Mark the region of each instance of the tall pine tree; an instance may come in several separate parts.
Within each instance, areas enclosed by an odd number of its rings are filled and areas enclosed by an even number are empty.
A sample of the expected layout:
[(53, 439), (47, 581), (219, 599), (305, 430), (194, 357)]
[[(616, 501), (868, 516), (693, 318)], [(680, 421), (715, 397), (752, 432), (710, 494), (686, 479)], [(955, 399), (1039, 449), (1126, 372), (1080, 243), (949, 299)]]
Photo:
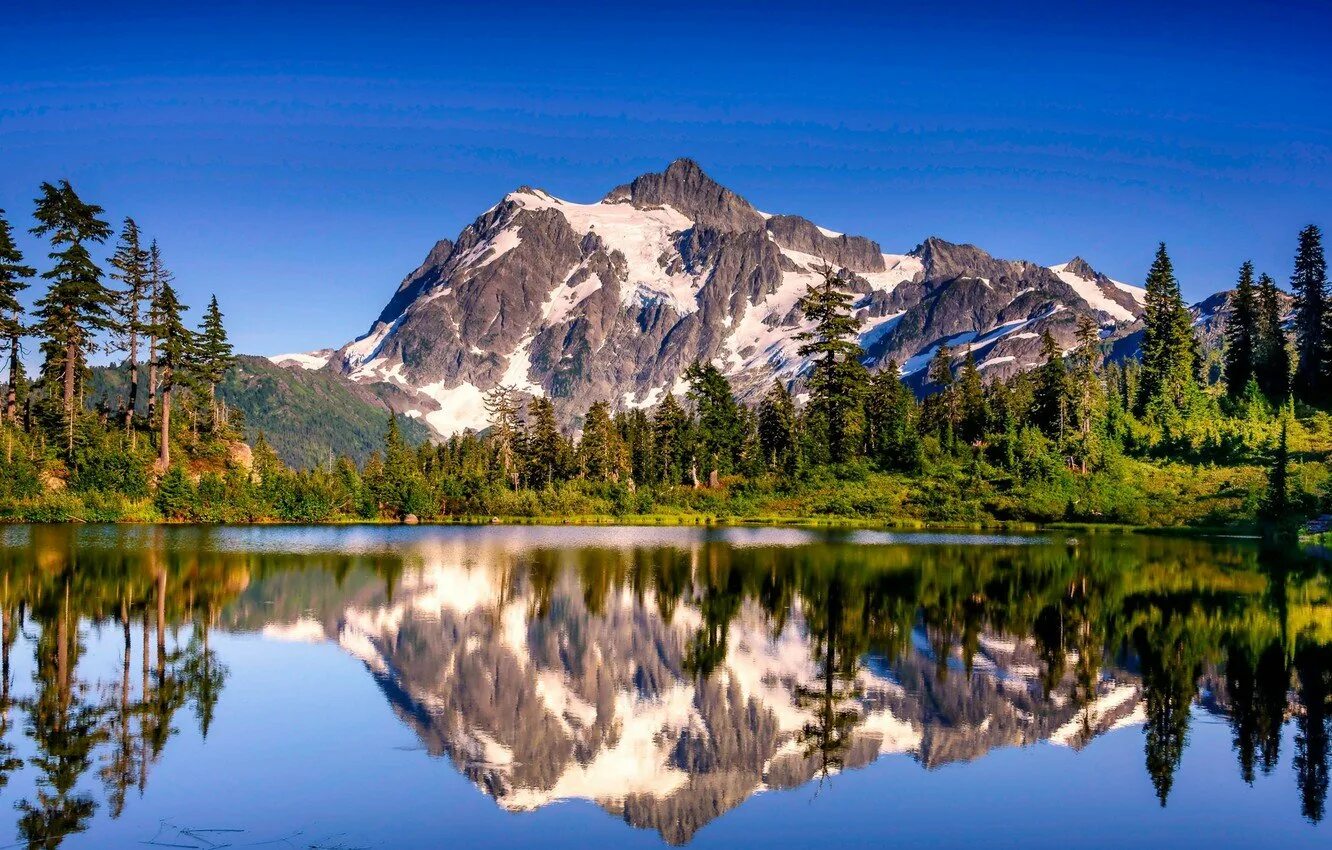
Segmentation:
[(759, 403), (757, 415), (759, 444), (765, 463), (770, 470), (794, 474), (798, 466), (798, 419), (794, 401), (790, 393), (780, 380), (775, 381)]
[(158, 390), (159, 358), (159, 317), (156, 311), (162, 286), (172, 282), (174, 276), (163, 264), (158, 244), (154, 238), (149, 249), (149, 333), (148, 358), (148, 416), (150, 427), (156, 422), (156, 409)]
[(194, 359), (195, 335), (183, 324), (182, 315), (188, 308), (180, 303), (170, 282), (163, 282), (158, 289), (158, 296), (153, 306), (153, 313), (156, 318), (155, 330), (159, 345), (158, 362), (160, 368), (161, 394), (159, 450), (159, 467), (164, 472), (170, 467), (171, 418), (173, 393), (177, 385), (183, 384), (188, 377), (187, 369)]
[(1052, 438), (1062, 441), (1067, 432), (1068, 420), (1069, 376), (1062, 351), (1050, 331), (1046, 329), (1042, 335), (1042, 356), (1044, 361), (1036, 372), (1033, 399), (1033, 412), (1035, 423), (1045, 433)]
[(718, 486), (720, 475), (734, 473), (739, 464), (744, 434), (744, 422), (739, 405), (734, 398), (729, 382), (716, 366), (709, 363), (695, 362), (684, 373), (684, 378), (691, 383), (687, 395), (694, 404), (698, 425), (697, 453), (710, 487)]
[(917, 408), (914, 396), (901, 380), (897, 361), (891, 360), (872, 377), (866, 403), (866, 453), (881, 469), (905, 472), (914, 471), (920, 464), (919, 439), (916, 430)]
[(1321, 231), (1313, 224), (1301, 230), (1291, 282), (1291, 290), (1295, 300), (1295, 313), (1294, 324), (1297, 362), (1293, 385), (1295, 395), (1308, 403), (1322, 406), (1327, 403), (1328, 325), (1326, 265), (1321, 240)]
[(35, 274), (35, 270), (23, 264), (23, 257), (14, 240), (11, 227), (0, 209), (0, 339), (8, 342), (9, 354), (7, 389), (4, 410), (4, 420), (11, 423), (17, 421), (17, 403), (18, 385), (22, 370), (20, 359), (20, 339), (25, 330), (23, 323), (23, 309), (17, 295), (29, 286), (27, 280)]
[(86, 243), (103, 243), (113, 231), (101, 217), (102, 207), (82, 201), (68, 182), (62, 180), (58, 184), (42, 183), (34, 215), (38, 223), (30, 231), (35, 235), (49, 238), (54, 250), (48, 255), (56, 264), (41, 276), (51, 282), (48, 291), (36, 304), (37, 330), (43, 337), (44, 379), (62, 387), (61, 412), (66, 433), (66, 451), (73, 452), (76, 414), (76, 385), (98, 332), (111, 329), (116, 325), (111, 311), (115, 301), (114, 294), (102, 283), (102, 271), (92, 259)]
[(1227, 394), (1232, 399), (1238, 399), (1244, 392), (1250, 380), (1256, 376), (1257, 357), (1260, 339), (1258, 298), (1255, 289), (1253, 263), (1246, 260), (1241, 267), (1237, 284), (1229, 303), (1230, 311), (1225, 330), (1224, 369), (1223, 373)]
[(1258, 285), (1259, 317), (1259, 342), (1257, 347), (1256, 374), (1260, 390), (1275, 405), (1283, 405), (1290, 393), (1291, 362), (1286, 331), (1283, 325), (1282, 304), (1281, 296), (1273, 279), (1268, 274), (1261, 274)]
[(233, 348), (229, 341), (217, 299), (214, 294), (202, 318), (197, 338), (195, 370), (202, 381), (206, 383), (213, 426), (216, 431), (221, 423), (220, 409), (216, 397), (216, 388), (234, 361)]
[(810, 417), (824, 430), (830, 459), (836, 463), (847, 461), (859, 448), (863, 429), (863, 401), (869, 375), (860, 361), (863, 353), (858, 341), (858, 330), (863, 322), (851, 312), (852, 296), (839, 273), (830, 267), (823, 267), (823, 284), (811, 285), (798, 304), (806, 320), (814, 323), (812, 330), (796, 335), (803, 343), (798, 350), (800, 356), (814, 358), (808, 385)]
[(1156, 256), (1147, 276), (1143, 339), (1141, 348), (1142, 369), (1138, 392), (1138, 410), (1165, 419), (1189, 413), (1198, 392), (1196, 368), (1197, 352), (1190, 313), (1185, 305), (1164, 243), (1160, 243)]
[(111, 262), (114, 269), (111, 276), (122, 283), (125, 288), (116, 293), (117, 328), (126, 353), (129, 372), (129, 387), (124, 420), (126, 430), (131, 430), (139, 399), (139, 344), (149, 325), (141, 311), (149, 295), (149, 254), (141, 245), (140, 233), (134, 219), (127, 217), (124, 221), (121, 235)]

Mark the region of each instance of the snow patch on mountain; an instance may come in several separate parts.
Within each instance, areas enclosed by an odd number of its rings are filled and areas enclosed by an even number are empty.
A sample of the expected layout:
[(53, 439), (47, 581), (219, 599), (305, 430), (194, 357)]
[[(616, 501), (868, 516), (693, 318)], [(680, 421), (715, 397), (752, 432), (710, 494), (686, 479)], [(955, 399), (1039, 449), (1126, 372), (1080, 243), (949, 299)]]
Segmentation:
[(1094, 309), (1107, 313), (1119, 321), (1133, 321), (1135, 317), (1133, 313), (1105, 294), (1095, 280), (1088, 279), (1068, 269), (1068, 263), (1048, 267), (1062, 281), (1067, 284), (1085, 301)]
[(322, 350), (318, 352), (306, 353), (293, 353), (274, 355), (267, 358), (270, 362), (280, 366), (287, 366), (294, 365), (306, 370), (317, 370), (325, 367), (332, 355), (332, 351)]
[(693, 226), (693, 221), (668, 205), (653, 209), (641, 209), (624, 202), (603, 201), (591, 204), (578, 204), (560, 199), (540, 190), (513, 192), (506, 199), (525, 209), (536, 210), (554, 209), (564, 216), (575, 233), (580, 235), (595, 234), (609, 247), (619, 251), (626, 260), (628, 286), (622, 295), (624, 303), (666, 301), (682, 316), (697, 310), (696, 292), (702, 281), (698, 277), (678, 271), (669, 271), (663, 259), (676, 255), (675, 236)]

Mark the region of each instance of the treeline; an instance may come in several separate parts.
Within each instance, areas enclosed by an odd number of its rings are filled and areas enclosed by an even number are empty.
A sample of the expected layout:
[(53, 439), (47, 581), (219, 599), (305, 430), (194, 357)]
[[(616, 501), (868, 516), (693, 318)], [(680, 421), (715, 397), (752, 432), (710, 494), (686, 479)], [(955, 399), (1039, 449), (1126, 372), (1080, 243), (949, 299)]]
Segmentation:
[[(185, 325), (186, 306), (180, 302), (156, 239), (146, 242), (134, 219), (126, 217), (106, 269), (93, 258), (93, 250), (114, 235), (101, 207), (82, 200), (68, 181), (41, 184), (30, 233), (50, 240), (49, 266), (40, 276), (46, 287), (29, 316), (18, 297), (39, 275), (21, 254), (4, 211), (0, 209), (0, 333), (8, 347), (8, 376), (3, 414), (4, 446), (0, 498), (15, 504), (67, 490), (85, 494), (94, 508), (123, 507), (124, 499), (148, 498), (156, 478), (176, 461), (197, 460), (225, 468), (229, 447), (237, 442), (239, 424), (216, 398), (216, 388), (234, 359), (217, 299), (212, 297), (196, 331)], [(93, 354), (122, 354), (130, 376), (127, 392), (115, 409), (86, 405)], [(34, 337), (42, 355), (40, 373), (31, 380), (24, 370), (22, 342)]]

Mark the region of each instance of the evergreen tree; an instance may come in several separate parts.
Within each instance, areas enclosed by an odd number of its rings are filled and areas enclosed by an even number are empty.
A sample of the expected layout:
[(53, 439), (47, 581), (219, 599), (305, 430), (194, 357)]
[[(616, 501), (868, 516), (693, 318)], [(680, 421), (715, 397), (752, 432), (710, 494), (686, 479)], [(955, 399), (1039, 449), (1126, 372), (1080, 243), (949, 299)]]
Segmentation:
[[(390, 414), (385, 438), (382, 470), (372, 485), (380, 511), (395, 519), (406, 519), (410, 516), (422, 516), (432, 511), (428, 488), (415, 453), (403, 438), (396, 417)], [(162, 415), (165, 420), (168, 416), (169, 411), (164, 403)], [(167, 338), (164, 334), (162, 343), (165, 350)], [(164, 372), (163, 381), (168, 380)]]
[(1227, 394), (1233, 399), (1239, 398), (1256, 371), (1260, 336), (1259, 305), (1255, 289), (1253, 263), (1246, 260), (1241, 267), (1236, 288), (1230, 300), (1230, 312), (1225, 329), (1224, 378)]
[(796, 335), (803, 343), (797, 351), (803, 357), (812, 357), (814, 361), (808, 384), (810, 396), (809, 413), (825, 431), (830, 459), (837, 464), (848, 460), (860, 445), (863, 428), (863, 401), (869, 375), (860, 361), (863, 353), (858, 341), (858, 330), (863, 322), (851, 312), (852, 296), (839, 274), (830, 267), (824, 267), (822, 285), (810, 285), (798, 304), (805, 319), (814, 323), (813, 329)]
[(1197, 351), (1190, 313), (1184, 303), (1165, 244), (1161, 243), (1147, 277), (1142, 354), (1142, 371), (1139, 388), (1138, 409), (1164, 419), (1189, 413), (1198, 391), (1196, 369)]
[(670, 486), (681, 484), (687, 471), (692, 481), (697, 486), (697, 470), (694, 462), (690, 418), (672, 394), (668, 393), (655, 412), (653, 422), (653, 430), (657, 457), (656, 466), (660, 483)]
[(938, 407), (939, 433), (940, 442), (946, 447), (952, 449), (960, 419), (960, 410), (951, 363), (952, 359), (952, 349), (945, 343), (940, 343), (928, 367), (928, 380), (938, 391), (929, 401)]
[(958, 397), (959, 419), (959, 437), (968, 444), (977, 442), (983, 439), (988, 423), (988, 410), (983, 381), (972, 350), (969, 345), (957, 380), (956, 389)]
[(1084, 314), (1079, 317), (1077, 331), (1078, 346), (1075, 350), (1073, 372), (1071, 377), (1078, 437), (1078, 457), (1084, 474), (1094, 449), (1094, 430), (1104, 411), (1105, 401), (1104, 385), (1099, 374), (1101, 362), (1100, 339), (1100, 328), (1091, 316)]
[(567, 454), (565, 439), (560, 431), (551, 399), (542, 396), (533, 398), (529, 405), (526, 437), (528, 478), (534, 484), (548, 486), (563, 478), (565, 458)]
[(177, 465), (167, 469), (160, 480), (154, 498), (154, 503), (160, 513), (168, 519), (186, 519), (190, 514), (193, 507), (194, 493), (190, 482), (181, 467)]
[(204, 313), (197, 336), (197, 347), (194, 367), (199, 378), (207, 384), (210, 410), (214, 431), (221, 425), (221, 419), (216, 398), (216, 388), (234, 362), (233, 349), (229, 341), (215, 294)]
[(22, 372), (20, 357), (20, 339), (25, 330), (23, 323), (23, 308), (17, 297), (19, 293), (28, 287), (27, 280), (35, 274), (35, 270), (23, 264), (23, 257), (14, 240), (10, 224), (4, 217), (4, 211), (0, 209), (0, 338), (7, 342), (9, 347), (9, 363), (7, 389), (4, 411), (4, 422), (17, 422), (18, 400), (18, 388)]
[(901, 381), (897, 361), (891, 360), (872, 377), (866, 403), (866, 453), (881, 469), (897, 471), (914, 471), (919, 465), (919, 439), (915, 429), (916, 403), (911, 391)]
[(163, 281), (158, 289), (152, 312), (156, 319), (154, 327), (159, 342), (158, 361), (161, 372), (161, 398), (159, 448), (159, 467), (165, 471), (170, 465), (171, 418), (173, 393), (177, 385), (184, 384), (190, 376), (187, 371), (194, 360), (196, 336), (183, 324), (182, 315), (188, 308), (180, 303), (170, 282)]
[(623, 444), (612, 420), (609, 404), (603, 400), (592, 404), (585, 419), (582, 437), (579, 446), (579, 459), (583, 472), (587, 479), (595, 481), (618, 481), (625, 467)]
[(111, 228), (101, 217), (102, 207), (82, 202), (68, 182), (62, 180), (56, 185), (43, 182), (34, 215), (38, 223), (31, 231), (35, 235), (49, 238), (54, 250), (48, 255), (56, 264), (41, 276), (51, 282), (48, 291), (36, 304), (37, 330), (44, 338), (44, 379), (62, 387), (62, 415), (66, 436), (66, 451), (72, 454), (74, 443), (74, 422), (78, 411), (76, 405), (76, 383), (94, 346), (96, 333), (114, 328), (115, 322), (111, 310), (115, 301), (114, 295), (102, 282), (102, 271), (91, 258), (86, 243), (103, 243), (111, 234)]
[(1321, 231), (1313, 224), (1301, 230), (1291, 282), (1291, 290), (1295, 300), (1295, 314), (1294, 325), (1297, 361), (1293, 388), (1297, 397), (1311, 404), (1322, 405), (1327, 404), (1328, 322), (1326, 265), (1321, 240)]
[(171, 272), (164, 266), (158, 244), (154, 238), (149, 247), (149, 320), (148, 373), (148, 418), (150, 427), (156, 423), (156, 408), (158, 392), (159, 359), (158, 355), (159, 337), (159, 317), (156, 311), (162, 286), (171, 283), (174, 278)]
[(1259, 342), (1257, 347), (1256, 375), (1261, 392), (1275, 405), (1283, 405), (1290, 393), (1291, 361), (1286, 332), (1283, 326), (1280, 295), (1273, 279), (1264, 273), (1259, 279)]
[(1261, 509), (1262, 516), (1275, 523), (1288, 523), (1291, 519), (1291, 510), (1289, 486), (1289, 457), (1287, 433), (1287, 419), (1283, 417), (1281, 423), (1281, 429), (1268, 478), (1268, 487)]
[(798, 466), (798, 419), (794, 401), (790, 393), (780, 380), (774, 379), (773, 384), (759, 403), (757, 415), (757, 426), (759, 443), (764, 462), (769, 470), (794, 474)]
[(1047, 329), (1043, 332), (1041, 346), (1043, 362), (1036, 373), (1033, 400), (1033, 423), (1048, 436), (1062, 442), (1068, 425), (1069, 376), (1063, 354), (1051, 332)]
[(114, 254), (110, 262), (114, 269), (111, 276), (123, 284), (125, 288), (116, 293), (117, 330), (126, 353), (129, 372), (129, 388), (124, 419), (125, 429), (131, 430), (139, 398), (139, 379), (138, 358), (140, 341), (147, 329), (147, 323), (141, 313), (142, 305), (149, 296), (149, 254), (141, 245), (139, 228), (132, 218), (127, 217), (124, 221), (122, 232)]
[(740, 407), (733, 396), (729, 382), (712, 363), (695, 362), (684, 373), (684, 378), (691, 383), (687, 395), (695, 406), (698, 432), (695, 448), (710, 487), (717, 487), (720, 475), (733, 473), (739, 465), (739, 454), (743, 447), (744, 423)]
[(518, 487), (518, 474), (515, 454), (520, 430), (519, 415), (522, 405), (520, 393), (514, 387), (507, 385), (500, 385), (485, 393), (484, 404), (489, 418), (491, 429), (491, 438), (496, 448), (498, 460), (504, 477), (516, 491)]

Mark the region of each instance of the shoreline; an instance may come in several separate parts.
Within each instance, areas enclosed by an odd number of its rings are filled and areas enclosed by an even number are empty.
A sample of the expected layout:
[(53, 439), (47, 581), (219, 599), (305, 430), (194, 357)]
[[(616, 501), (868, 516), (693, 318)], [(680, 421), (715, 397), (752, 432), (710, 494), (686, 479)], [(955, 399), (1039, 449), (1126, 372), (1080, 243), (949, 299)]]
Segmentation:
[(1088, 535), (1149, 535), (1158, 536), (1228, 538), (1239, 540), (1260, 540), (1264, 537), (1255, 526), (1140, 526), (1112, 523), (1042, 523), (1018, 521), (960, 523), (906, 519), (795, 516), (743, 517), (698, 514), (640, 515), (574, 515), (562, 517), (487, 516), (462, 515), (412, 522), (397, 520), (352, 518), (309, 522), (270, 520), (247, 522), (202, 522), (194, 520), (106, 521), (72, 519), (48, 522), (15, 520), (0, 520), (0, 527), (44, 525), (271, 527), (403, 526), (407, 527), (558, 526), (613, 527), (794, 528), (817, 530), (872, 530), (910, 532), (992, 533), (1011, 534), (1042, 532), (1064, 532)]

